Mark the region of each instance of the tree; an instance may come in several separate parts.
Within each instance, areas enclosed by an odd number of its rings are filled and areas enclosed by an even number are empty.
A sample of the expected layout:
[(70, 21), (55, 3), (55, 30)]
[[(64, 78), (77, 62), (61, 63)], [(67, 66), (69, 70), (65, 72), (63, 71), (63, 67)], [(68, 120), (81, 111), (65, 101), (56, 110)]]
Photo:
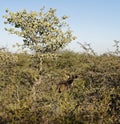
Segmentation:
[(23, 38), (24, 43), (23, 46), (28, 48), (36, 53), (45, 53), (57, 51), (58, 49), (62, 48), (66, 45), (73, 40), (75, 40), (75, 38), (72, 34), (72, 32), (69, 27), (65, 20), (69, 17), (65, 16), (62, 16), (64, 17), (58, 18), (56, 15), (56, 10), (51, 8), (46, 12), (43, 10), (45, 10), (44, 6), (43, 8), (41, 8), (39, 12), (31, 11), (32, 12), (27, 12), (27, 10), (23, 10), (18, 12), (9, 12), (9, 10), (6, 10), (7, 15), (3, 16), (4, 19), (5, 17), (5, 24), (9, 24), (13, 26), (13, 28), (6, 28), (4, 29), (12, 34), (15, 34)]
[(9, 12), (9, 10), (6, 10), (7, 15), (3, 16), (5, 19), (5, 24), (9, 24), (13, 27), (7, 28), (4, 29), (12, 34), (15, 34), (23, 38), (23, 46), (24, 48), (28, 48), (35, 53), (35, 54), (32, 59), (33, 59), (33, 63), (32, 63), (36, 68), (39, 75), (35, 80), (33, 83), (32, 88), (32, 92), (29, 97), (33, 96), (32, 97), (34, 102), (33, 105), (35, 109), (36, 107), (37, 92), (39, 92), (38, 86), (39, 87), (43, 82), (42, 82), (43, 64), (43, 60), (47, 57), (55, 56), (55, 54), (51, 54), (54, 52), (64, 47), (73, 40), (76, 38), (72, 35), (72, 32), (69, 27), (69, 26), (66, 22), (67, 16), (62, 16), (64, 17), (58, 18), (56, 15), (56, 10), (51, 8), (46, 12), (43, 10), (45, 10), (44, 6), (43, 8), (41, 8), (39, 12), (31, 11), (32, 12), (27, 12), (27, 10), (23, 10), (18, 12)]

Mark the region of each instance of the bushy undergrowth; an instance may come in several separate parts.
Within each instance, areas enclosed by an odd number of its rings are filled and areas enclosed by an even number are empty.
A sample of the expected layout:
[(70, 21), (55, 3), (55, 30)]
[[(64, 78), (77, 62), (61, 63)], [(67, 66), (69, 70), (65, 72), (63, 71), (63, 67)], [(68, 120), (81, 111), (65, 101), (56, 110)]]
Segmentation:
[[(56, 123), (61, 124), (116, 124), (120, 123), (119, 117), (120, 113), (120, 61), (120, 57), (112, 54), (104, 54), (99, 56), (82, 53), (76, 53), (68, 51), (59, 52), (56, 59), (45, 59), (43, 63), (42, 73), (41, 74), (37, 68), (38, 66), (35, 59), (31, 54), (23, 53), (15, 54), (5, 51), (0, 51), (0, 123), (3, 124), (49, 124), (47, 123), (56, 124)], [(60, 82), (68, 80), (68, 76), (78, 75), (68, 87), (64, 89), (58, 86)], [(59, 88), (61, 88), (61, 93), (57, 92)]]

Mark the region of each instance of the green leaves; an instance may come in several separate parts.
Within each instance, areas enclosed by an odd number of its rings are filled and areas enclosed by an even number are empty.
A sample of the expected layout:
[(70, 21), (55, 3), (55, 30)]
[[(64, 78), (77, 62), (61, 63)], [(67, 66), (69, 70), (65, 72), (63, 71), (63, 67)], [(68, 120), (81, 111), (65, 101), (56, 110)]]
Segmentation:
[(44, 6), (43, 8), (41, 8), (40, 12), (30, 11), (32, 12), (27, 12), (27, 10), (23, 10), (18, 12), (9, 12), (9, 10), (6, 10), (7, 15), (4, 16), (5, 20), (5, 24), (9, 24), (15, 28), (6, 28), (6, 31), (11, 32), (9, 33), (15, 34), (19, 36), (23, 37), (24, 45), (28, 47), (30, 49), (35, 52), (45, 53), (46, 52), (52, 52), (64, 47), (70, 42), (73, 40), (75, 40), (75, 38), (72, 34), (71, 29), (70, 31), (68, 24), (64, 21), (69, 17), (65, 16), (61, 17), (63, 18), (58, 18), (56, 15), (56, 10), (51, 8), (46, 12), (43, 10), (45, 10)]
[[(64, 123), (92, 123), (92, 124), (100, 122), (111, 123), (119, 123), (119, 100), (120, 94), (119, 92), (120, 88), (119, 84), (120, 76), (120, 66), (119, 57), (111, 55), (108, 56), (104, 55), (100, 56), (94, 55), (88, 56), (85, 54), (76, 53), (68, 51), (59, 52), (59, 57), (57, 54), (57, 59), (53, 58), (55, 54), (48, 53), (33, 55), (25, 53), (14, 54), (3, 50), (1, 50), (0, 53), (0, 104), (0, 115), (4, 122), (15, 123), (37, 123), (41, 122), (42, 124), (47, 123), (57, 123), (59, 124)], [(73, 75), (79, 75), (68, 88), (59, 93), (58, 84), (59, 82), (68, 80), (69, 76), (71, 77)], [(45, 58), (42, 62), (42, 72), (41, 75), (37, 69), (40, 63), (39, 63), (43, 58)]]

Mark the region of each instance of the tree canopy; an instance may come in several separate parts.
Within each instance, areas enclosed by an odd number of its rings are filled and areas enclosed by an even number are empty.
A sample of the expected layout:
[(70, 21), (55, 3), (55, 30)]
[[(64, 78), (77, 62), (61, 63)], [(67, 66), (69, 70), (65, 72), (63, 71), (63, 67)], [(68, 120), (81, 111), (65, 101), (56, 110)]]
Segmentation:
[(27, 10), (24, 10), (16, 12), (9, 12), (11, 11), (7, 10), (6, 11), (7, 14), (2, 17), (5, 18), (5, 24), (9, 24), (13, 27), (9, 28), (6, 28), (4, 29), (12, 34), (15, 34), (21, 37), (23, 37), (24, 45), (24, 47), (26, 47), (36, 52), (44, 53), (49, 52), (53, 52), (59, 49), (64, 47), (73, 40), (75, 40), (75, 36), (73, 36), (72, 31), (71, 31), (69, 26), (66, 22), (67, 16), (62, 16), (61, 18), (57, 17), (55, 9), (51, 8), (46, 12), (45, 11), (45, 7), (41, 8), (39, 12), (33, 11), (28, 12)]

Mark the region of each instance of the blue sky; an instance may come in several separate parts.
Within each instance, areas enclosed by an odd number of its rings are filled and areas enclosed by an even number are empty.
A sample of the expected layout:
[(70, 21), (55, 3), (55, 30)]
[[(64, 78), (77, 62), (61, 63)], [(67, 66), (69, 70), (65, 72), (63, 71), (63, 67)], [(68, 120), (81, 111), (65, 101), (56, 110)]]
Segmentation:
[(22, 40), (21, 38), (14, 35), (7, 33), (9, 32), (4, 31), (4, 27), (7, 26), (3, 23), (4, 21), (5, 20), (1, 17), (5, 14), (5, 9), (7, 8), (11, 11), (18, 11), (23, 9), (39, 11), (42, 6), (45, 6), (47, 11), (49, 8), (53, 8), (57, 9), (57, 15), (60, 16), (65, 15), (69, 16), (69, 18), (68, 22), (70, 26), (74, 33), (78, 38), (77, 40), (72, 42), (67, 48), (70, 49), (77, 51), (81, 51), (80, 47), (76, 42), (78, 41), (82, 43), (86, 42), (90, 43), (94, 50), (98, 53), (102, 53), (107, 51), (107, 49), (112, 50), (113, 50), (112, 44), (113, 45), (114, 44), (113, 40), (120, 40), (120, 0), (0, 0), (0, 47), (4, 46), (13, 49), (11, 46), (17, 42), (21, 42)]

